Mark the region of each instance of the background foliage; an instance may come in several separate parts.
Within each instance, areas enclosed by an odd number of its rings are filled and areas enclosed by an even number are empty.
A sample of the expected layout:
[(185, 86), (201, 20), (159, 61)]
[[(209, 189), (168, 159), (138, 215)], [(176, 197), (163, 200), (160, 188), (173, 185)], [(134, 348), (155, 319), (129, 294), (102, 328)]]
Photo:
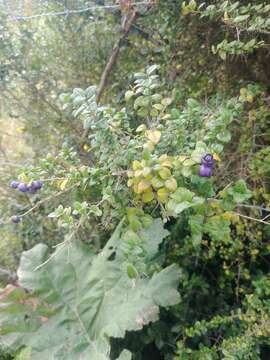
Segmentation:
[[(269, 77), (270, 5), (263, 1), (150, 1), (141, 5), (128, 1), (59, 1), (42, 4), (37, 1), (24, 2), (24, 15), (29, 18), (13, 19), (20, 2), (3, 2), (0, 7), (0, 40), (1, 170), (1, 237), (0, 280), (3, 288), (0, 294), (0, 356), (4, 359), (33, 359), (37, 358), (68, 359), (163, 359), (167, 360), (198, 359), (269, 359), (270, 322), (269, 233), (270, 186)], [(33, 194), (20, 192), (8, 186), (12, 179), (30, 184), (34, 180), (43, 180), (43, 189)], [(200, 177), (201, 158), (209, 153), (215, 156), (215, 166), (211, 177)], [(106, 82), (99, 102), (100, 80), (115, 51), (119, 51), (117, 60), (106, 74)], [(81, 12), (51, 16), (45, 14), (90, 7)], [(128, 33), (124, 36), (126, 20), (135, 13)], [(23, 221), (13, 225), (9, 218), (17, 214)], [(58, 335), (51, 340), (51, 331)]]

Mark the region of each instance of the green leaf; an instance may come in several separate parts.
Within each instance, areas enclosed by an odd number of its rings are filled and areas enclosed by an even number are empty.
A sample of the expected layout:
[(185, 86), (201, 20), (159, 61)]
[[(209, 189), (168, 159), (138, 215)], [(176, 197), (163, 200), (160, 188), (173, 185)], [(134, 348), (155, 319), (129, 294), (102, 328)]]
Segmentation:
[(210, 236), (213, 241), (219, 244), (222, 243), (228, 244), (231, 240), (231, 235), (230, 237), (231, 232), (230, 225), (230, 221), (223, 219), (220, 217), (216, 216), (212, 216), (212, 217), (208, 219), (206, 223), (204, 225), (204, 232), (206, 232)]
[(147, 75), (150, 75), (156, 71), (159, 67), (159, 66), (154, 64), (154, 65), (151, 66), (147, 68)]
[(93, 118), (87, 117), (84, 119), (83, 126), (84, 129), (89, 129), (91, 127), (92, 119)]
[(134, 109), (136, 110), (141, 107), (147, 107), (149, 105), (149, 101), (151, 101), (147, 98), (149, 97), (141, 96), (140, 96), (135, 100), (134, 105)]
[(252, 196), (252, 192), (248, 189), (244, 180), (239, 180), (232, 186), (228, 188), (224, 191), (222, 192), (222, 196), (224, 200), (228, 202), (241, 203), (251, 198)]
[(165, 229), (164, 228), (163, 223), (161, 219), (155, 219), (147, 229), (143, 231), (142, 230), (140, 234), (144, 239), (144, 248), (146, 252), (148, 258), (150, 259), (154, 257), (158, 251), (159, 246), (163, 240), (163, 239), (169, 235), (169, 231)]
[(89, 209), (91, 213), (92, 213), (96, 216), (98, 217), (102, 216), (102, 210), (96, 205), (91, 205)]
[[(23, 346), (27, 346), (32, 348), (31, 360), (46, 360), (50, 359), (69, 360), (85, 359), (108, 360), (108, 355), (110, 351), (109, 337), (124, 337), (127, 331), (141, 330), (144, 325), (157, 320), (159, 316), (159, 306), (170, 306), (178, 303), (180, 299), (177, 291), (180, 275), (179, 269), (174, 265), (170, 266), (148, 278), (129, 278), (127, 272), (122, 270), (125, 258), (119, 246), (122, 242), (121, 235), (123, 222), (121, 222), (113, 235), (99, 255), (92, 254), (87, 246), (75, 241), (58, 249), (53, 253), (48, 261), (49, 254), (47, 246), (41, 244), (37, 245), (32, 249), (23, 253), (18, 272), (19, 284), (31, 292), (26, 292), (20, 287), (1, 295), (0, 318), (0, 341), (6, 347), (16, 350)], [(168, 233), (163, 229), (161, 220), (156, 220), (145, 232), (141, 231), (140, 235), (149, 241), (146, 245), (148, 256), (152, 258), (158, 250), (158, 245)], [(120, 359), (127, 359), (131, 356), (127, 351), (121, 354)]]
[(117, 360), (131, 360), (131, 358), (132, 354), (127, 350), (123, 350), (119, 357), (118, 356)]
[(161, 104), (157, 103), (158, 104), (154, 104), (153, 107), (159, 111), (160, 111), (165, 107)]
[(192, 205), (193, 204), (185, 201), (181, 203), (178, 203), (173, 200), (169, 200), (168, 204), (167, 205), (168, 210), (173, 212), (174, 213), (178, 215), (179, 214), (185, 210), (191, 207)]
[(181, 172), (184, 177), (189, 177), (192, 173), (192, 169), (184, 164), (185, 165), (181, 168)]
[(136, 278), (138, 275), (138, 273), (134, 266), (132, 264), (128, 264), (127, 267), (127, 271), (128, 277), (132, 279), (132, 278)]
[(233, 22), (238, 23), (246, 20), (251, 16), (248, 14), (244, 15), (241, 15), (234, 18), (233, 17)]
[(221, 141), (222, 142), (226, 143), (230, 141), (231, 139), (231, 133), (229, 131), (225, 130), (217, 134), (217, 139)]
[(194, 247), (197, 247), (201, 243), (203, 231), (203, 227), (204, 217), (201, 215), (197, 215), (190, 216), (189, 220), (189, 224), (191, 233), (191, 240)]
[(27, 347), (20, 351), (20, 353), (16, 356), (15, 360), (31, 360), (31, 353), (32, 351), (30, 347)]
[(185, 188), (181, 187), (179, 187), (171, 196), (171, 198), (177, 201), (178, 203), (186, 201), (187, 202), (192, 202), (192, 200), (195, 194), (189, 190)]
[(129, 90), (129, 92), (128, 90), (125, 94), (125, 99), (127, 102), (135, 95), (134, 92)]
[(167, 204), (166, 206), (167, 208), (174, 216), (179, 214), (188, 208), (203, 204), (204, 200), (203, 198), (194, 195), (196, 194), (194, 193), (189, 190), (185, 188), (184, 188), (179, 187), (174, 193), (170, 195), (170, 199)]

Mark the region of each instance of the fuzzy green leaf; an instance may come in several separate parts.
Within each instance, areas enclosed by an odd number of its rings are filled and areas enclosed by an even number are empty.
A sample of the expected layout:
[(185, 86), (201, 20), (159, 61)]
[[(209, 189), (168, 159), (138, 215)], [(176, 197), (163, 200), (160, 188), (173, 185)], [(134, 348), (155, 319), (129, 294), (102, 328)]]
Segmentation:
[[(79, 242), (75, 242), (55, 252), (48, 261), (48, 247), (42, 244), (37, 245), (32, 249), (23, 253), (18, 273), (19, 282), (22, 287), (28, 289), (30, 293), (26, 292), (21, 288), (15, 288), (10, 291), (5, 290), (0, 299), (0, 341), (6, 347), (16, 350), (23, 346), (32, 347), (31, 360), (60, 359), (70, 360), (85, 359), (108, 360), (110, 351), (109, 337), (124, 337), (126, 331), (140, 330), (145, 325), (157, 320), (159, 316), (159, 306), (170, 306), (179, 302), (179, 295), (176, 289), (178, 285), (180, 274), (178, 268), (174, 265), (166, 268), (159, 273), (154, 274), (151, 278), (142, 278), (130, 279), (123, 269), (124, 258), (118, 246), (121, 242), (121, 223), (101, 253), (94, 257), (86, 246)], [(151, 239), (152, 243), (156, 240), (156, 245), (149, 243), (149, 255), (153, 256), (158, 249), (158, 245), (163, 238), (167, 234), (161, 226), (161, 221), (157, 219), (155, 229), (153, 226), (140, 235)], [(128, 352), (121, 354), (120, 359), (130, 359)]]

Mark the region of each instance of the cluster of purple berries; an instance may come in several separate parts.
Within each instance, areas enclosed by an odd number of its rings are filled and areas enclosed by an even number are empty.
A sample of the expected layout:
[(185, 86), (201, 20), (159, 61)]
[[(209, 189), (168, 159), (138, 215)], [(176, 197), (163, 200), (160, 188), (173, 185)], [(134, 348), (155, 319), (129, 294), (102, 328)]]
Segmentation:
[(41, 189), (43, 185), (42, 181), (36, 180), (38, 181), (34, 181), (29, 184), (27, 184), (23, 182), (12, 181), (10, 185), (12, 189), (17, 189), (22, 192), (24, 193), (28, 192), (30, 193), (34, 193), (40, 189)]
[[(43, 184), (42, 181), (38, 180), (36, 181), (34, 181), (29, 184), (23, 183), (25, 182), (12, 181), (10, 185), (12, 189), (17, 189), (21, 192), (25, 193), (27, 192), (33, 194), (35, 193), (42, 188)], [(16, 215), (15, 215), (11, 217), (11, 220), (12, 222), (17, 224), (21, 222), (22, 218), (20, 216)]]
[(206, 154), (202, 159), (199, 171), (199, 175), (203, 177), (211, 177), (212, 175), (213, 169), (215, 162), (215, 161), (212, 155), (210, 154)]

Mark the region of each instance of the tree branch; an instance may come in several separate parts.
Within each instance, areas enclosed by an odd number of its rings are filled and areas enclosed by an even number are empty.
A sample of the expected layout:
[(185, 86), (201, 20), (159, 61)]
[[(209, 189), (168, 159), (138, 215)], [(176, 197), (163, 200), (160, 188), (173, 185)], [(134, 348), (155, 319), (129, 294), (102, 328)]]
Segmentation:
[(114, 66), (117, 60), (122, 42), (126, 38), (135, 19), (137, 14), (136, 10), (132, 10), (126, 17), (124, 23), (123, 21), (122, 30), (122, 34), (120, 38), (118, 39), (113, 48), (112, 52), (108, 61), (102, 74), (100, 83), (96, 99), (96, 100), (98, 104), (104, 92), (107, 82), (107, 81), (112, 69)]
[[(114, 45), (112, 52), (106, 65), (103, 71), (98, 89), (96, 98), (96, 102), (99, 103), (103, 94), (104, 93), (109, 76), (113, 68), (117, 61), (121, 46), (122, 43), (128, 35), (132, 25), (135, 20), (137, 16), (137, 12), (134, 8), (126, 15), (125, 19), (122, 24), (122, 34), (119, 39), (118, 39)], [(82, 137), (82, 145), (89, 133), (89, 129), (85, 129), (83, 134)]]

